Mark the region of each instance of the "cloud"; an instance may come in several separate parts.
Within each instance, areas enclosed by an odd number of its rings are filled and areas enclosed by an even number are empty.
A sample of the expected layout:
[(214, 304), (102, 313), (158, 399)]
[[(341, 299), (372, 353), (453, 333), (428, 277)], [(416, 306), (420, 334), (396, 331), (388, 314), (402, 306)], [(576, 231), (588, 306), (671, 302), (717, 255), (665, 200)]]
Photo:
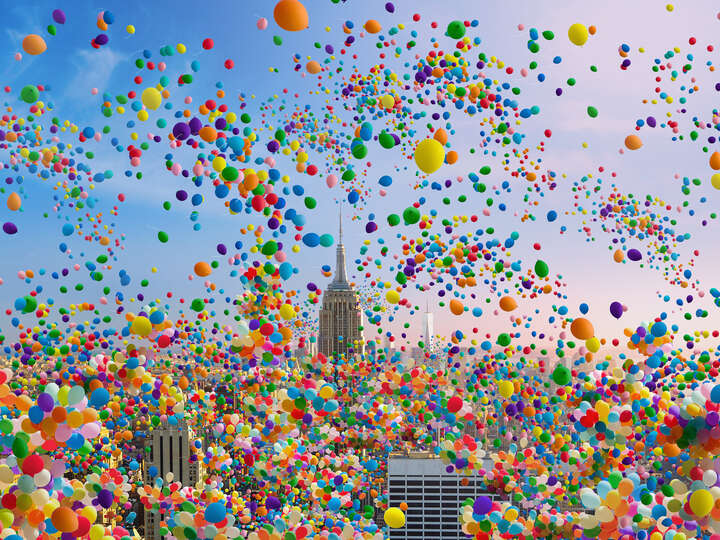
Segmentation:
[(65, 96), (69, 98), (87, 98), (91, 88), (97, 88), (102, 92), (107, 87), (116, 67), (127, 59), (126, 55), (114, 51), (108, 47), (97, 50), (80, 50), (74, 55), (77, 73), (68, 85)]

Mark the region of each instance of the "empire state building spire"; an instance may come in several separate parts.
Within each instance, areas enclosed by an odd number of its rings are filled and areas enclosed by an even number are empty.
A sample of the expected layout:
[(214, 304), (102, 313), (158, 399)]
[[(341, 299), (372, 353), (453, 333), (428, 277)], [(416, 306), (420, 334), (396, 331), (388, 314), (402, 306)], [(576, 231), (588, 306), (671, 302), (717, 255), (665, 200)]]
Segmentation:
[(350, 289), (347, 278), (345, 258), (345, 250), (343, 242), (342, 215), (342, 210), (340, 210), (339, 219), (339, 239), (336, 250), (336, 267), (335, 276), (332, 283), (328, 287), (333, 290), (344, 289)]

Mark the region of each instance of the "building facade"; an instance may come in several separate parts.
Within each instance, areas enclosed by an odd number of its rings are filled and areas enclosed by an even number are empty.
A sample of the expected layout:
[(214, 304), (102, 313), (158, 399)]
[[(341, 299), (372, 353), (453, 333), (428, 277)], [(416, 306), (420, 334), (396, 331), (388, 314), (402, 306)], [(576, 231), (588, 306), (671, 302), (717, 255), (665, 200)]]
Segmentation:
[[(411, 454), (401, 456), (391, 455), (388, 461), (388, 475), (387, 484), (390, 507), (396, 507), (405, 501), (408, 505), (405, 527), (388, 530), (390, 540), (465, 540), (469, 537), (463, 533), (459, 519), (461, 505), (468, 498), (474, 499), (482, 494), (496, 500), (496, 495), (489, 493), (483, 488), (480, 476), (476, 475), (465, 476), (446, 472), (445, 465), (441, 459), (424, 454), (415, 456)], [(486, 467), (493, 467), (489, 459)]]
[(326, 356), (351, 356), (356, 353), (362, 354), (364, 350), (363, 336), (361, 330), (363, 318), (358, 298), (354, 289), (348, 281), (345, 260), (345, 249), (343, 244), (342, 219), (340, 215), (339, 240), (336, 250), (336, 266), (334, 278), (323, 295), (323, 302), (319, 317), (318, 351)]

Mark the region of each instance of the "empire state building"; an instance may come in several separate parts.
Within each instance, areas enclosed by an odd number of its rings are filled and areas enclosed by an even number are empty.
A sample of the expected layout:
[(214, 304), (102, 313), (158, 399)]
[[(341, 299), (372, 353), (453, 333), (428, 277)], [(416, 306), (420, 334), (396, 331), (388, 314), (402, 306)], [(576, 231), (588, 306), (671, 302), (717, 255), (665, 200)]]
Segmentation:
[(343, 355), (349, 356), (358, 353), (362, 354), (364, 350), (363, 334), (360, 329), (362, 325), (362, 313), (356, 292), (347, 280), (345, 257), (345, 249), (343, 244), (342, 215), (340, 213), (339, 240), (336, 250), (336, 266), (334, 279), (327, 288), (323, 296), (323, 302), (319, 317), (319, 352), (328, 357), (332, 355), (336, 356)]

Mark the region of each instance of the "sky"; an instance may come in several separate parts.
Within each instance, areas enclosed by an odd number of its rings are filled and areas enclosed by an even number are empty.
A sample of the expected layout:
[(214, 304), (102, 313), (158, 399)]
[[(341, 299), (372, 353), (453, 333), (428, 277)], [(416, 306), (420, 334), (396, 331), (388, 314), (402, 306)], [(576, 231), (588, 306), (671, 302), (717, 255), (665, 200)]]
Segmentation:
[[(0, 238), (6, 256), (0, 260), (0, 304), (12, 312), (15, 300), (39, 285), (59, 304), (100, 301), (103, 285), (152, 298), (205, 296), (204, 279), (189, 279), (196, 261), (220, 260), (221, 268), (211, 278), (229, 299), (242, 290), (238, 279), (230, 277), (225, 257), (217, 256), (216, 245), (252, 240), (239, 229), (261, 221), (245, 214), (230, 215), (208, 186), (197, 189), (186, 179), (170, 174), (165, 166), (168, 144), (152, 145), (138, 168), (130, 167), (126, 152), (117, 152), (107, 142), (117, 133), (137, 132), (142, 142), (149, 132), (163, 133), (153, 122), (164, 115), (172, 123), (172, 113), (160, 111), (145, 125), (127, 128), (132, 115), (101, 117), (102, 93), (119, 94), (156, 84), (160, 73), (143, 71), (144, 83), (135, 85), (136, 61), (147, 49), (155, 62), (167, 60), (174, 104), (191, 95), (195, 104), (213, 96), (220, 80), (230, 105), (259, 119), (261, 105), (273, 96), (272, 111), (283, 101), (320, 112), (330, 95), (318, 93), (318, 79), (295, 71), (292, 56), (327, 58), (312, 43), (342, 45), (342, 24), (352, 20), (358, 29), (368, 19), (377, 19), (385, 29), (402, 22), (417, 32), (417, 53), (423, 53), (442, 32), (429, 29), (433, 20), (443, 29), (452, 19), (480, 21), (470, 35), (481, 37), (480, 49), (517, 68), (512, 76), (490, 67), (485, 76), (521, 86), (523, 106), (537, 105), (541, 112), (520, 126), (533, 156), (542, 158), (542, 169), (556, 171), (559, 188), (531, 195), (539, 204), (530, 210), (537, 219), (523, 221), (525, 185), (502, 170), (502, 148), (495, 148), (497, 155), (470, 152), (482, 139), (476, 118), (453, 113), (450, 140), (461, 159), (428, 176), (428, 182), (454, 180), (450, 190), (415, 189), (421, 179), (413, 162), (398, 153), (370, 151), (364, 184), (371, 191), (358, 205), (350, 205), (341, 186), (327, 188), (324, 171), (314, 177), (295, 175), (293, 162), (277, 160), (292, 177), (289, 186), (300, 185), (319, 205), (306, 213), (308, 231), (335, 233), (340, 202), (344, 200), (344, 232), (350, 275), (364, 292), (370, 289), (364, 274), (354, 269), (357, 259), (379, 255), (378, 237), (396, 254), (401, 243), (384, 219), (425, 196), (422, 212), (437, 209), (441, 216), (480, 214), (480, 222), (465, 229), (494, 227), (501, 239), (519, 233), (511, 258), (531, 264), (540, 257), (562, 278), (564, 298), (544, 299), (521, 305), (521, 313), (533, 316), (532, 329), (558, 334), (550, 321), (554, 306), (567, 306), (569, 316), (579, 316), (579, 304), (586, 303), (598, 336), (611, 338), (666, 311), (681, 330), (718, 328), (719, 314), (706, 295), (702, 305), (711, 313), (706, 320), (685, 322), (673, 299), (690, 293), (667, 284), (661, 271), (634, 264), (615, 264), (608, 246), (613, 237), (585, 214), (593, 201), (570, 187), (590, 175), (589, 186), (601, 177), (604, 190), (614, 182), (623, 193), (660, 198), (668, 204), (678, 232), (690, 233), (691, 239), (678, 249), (684, 262), (698, 249), (692, 273), (704, 292), (717, 285), (717, 220), (704, 227), (700, 221), (718, 208), (718, 194), (709, 183), (708, 154), (702, 151), (704, 131), (698, 141), (673, 141), (670, 129), (641, 130), (642, 150), (619, 153), (638, 120), (653, 115), (663, 122), (669, 112), (686, 127), (695, 114), (707, 120), (714, 106), (716, 75), (704, 64), (714, 56), (705, 49), (718, 35), (717, 6), (705, 1), (678, 4), (668, 11), (666, 2), (475, 2), (397, 1), (394, 14), (387, 13), (384, 1), (307, 0), (311, 26), (303, 32), (285, 32), (272, 22), (272, 1), (184, 2), (33, 2), (30, 7), (12, 3), (4, 12), (0, 45), (6, 56), (0, 67), (7, 105), (20, 108), (19, 89), (29, 84), (50, 86), (40, 97), (53, 106), (52, 115), (81, 127), (109, 125), (113, 130), (99, 142), (79, 143), (76, 134), (63, 139), (95, 153), (92, 163), (97, 170), (113, 171), (113, 176), (90, 191), (105, 222), (124, 235), (105, 283), (92, 284), (83, 269), (68, 284), (85, 283), (85, 290), (60, 296), (50, 273), (97, 256), (97, 245), (62, 236), (62, 224), (83, 214), (72, 211), (53, 212), (56, 177), (45, 181), (25, 173), (23, 211), (13, 215), (2, 205), (3, 222), (12, 218), (20, 233)], [(653, 63), (674, 47), (681, 49), (670, 61), (680, 67), (694, 53), (693, 74), (700, 89), (681, 113), (681, 103), (652, 105), (642, 101), (656, 96)], [(445, 336), (457, 328), (495, 334), (510, 328), (510, 314), (494, 313), (498, 300), (479, 287), (468, 307), (481, 306), (482, 317), (453, 318), (431, 291), (436, 332)], [(306, 283), (328, 284), (319, 267), (334, 264), (335, 248), (304, 248), (289, 258), (298, 271), (290, 285), (306, 293)], [(365, 72), (379, 61), (376, 39), (362, 38), (344, 55), (336, 54), (332, 65)], [(401, 309), (395, 321), (384, 320), (382, 327), (399, 335), (401, 322), (410, 321), (409, 338), (415, 340), (422, 327), (421, 315)], [(105, 9), (116, 15), (107, 46), (92, 48), (98, 13)], [(13, 59), (28, 33), (44, 35), (49, 48), (41, 56)], [(566, 30), (576, 21), (598, 29), (583, 48), (570, 44)], [(489, 164), (494, 171), (484, 180), (490, 189), (481, 197), (473, 191), (467, 174)], [(529, 53), (528, 28), (554, 31), (556, 39), (542, 42), (539, 54)], [(197, 209), (174, 199), (178, 188), (203, 194), (205, 201)], [(47, 36), (52, 10), (61, 7), (68, 19), (55, 36)], [(381, 60), (390, 68), (405, 74), (414, 54)], [(192, 61), (200, 62), (193, 84), (177, 89), (176, 74), (193, 72)], [(12, 337), (16, 313), (0, 316), (0, 332)], [(164, 59), (160, 48), (185, 43), (188, 52)], [(621, 320), (614, 320), (607, 308), (615, 300), (629, 307)], [(621, 71), (618, 46), (629, 44), (631, 68)], [(411, 287), (402, 293), (414, 304), (425, 306), (425, 295)], [(683, 176), (703, 180), (688, 196), (681, 192)], [(489, 195), (508, 206), (503, 212), (495, 205), (486, 217), (481, 214)], [(133, 279), (131, 287), (120, 289), (118, 273), (123, 268)], [(534, 59), (542, 66), (525, 77), (516, 72)], [(371, 236), (364, 230), (371, 213), (382, 228)], [(394, 178), (383, 197), (377, 180), (385, 174)], [(391, 281), (393, 274), (387, 263), (372, 274)], [(29, 281), (17, 278), (19, 270), (47, 274)], [(678, 98), (681, 82), (660, 84)], [(347, 123), (353, 118), (335, 101), (338, 116)], [(157, 231), (168, 231), (170, 242), (158, 243)], [(204, 38), (213, 38), (213, 50), (201, 50)], [(560, 217), (550, 224), (544, 216), (553, 209)], [(270, 22), (263, 32), (255, 24), (263, 16)], [(597, 107), (598, 118), (588, 117), (587, 106)], [(226, 58), (235, 61), (232, 71), (222, 67)], [(365, 240), (372, 240), (365, 255), (360, 254)], [(498, 188), (510, 179), (510, 193)], [(422, 14), (420, 23), (411, 23), (414, 13)], [(282, 46), (273, 45), (274, 35), (282, 37)], [(163, 210), (163, 201), (172, 201), (171, 211)], [(452, 48), (453, 40), (444, 38), (443, 47)], [(151, 281), (147, 288), (137, 286), (142, 279)], [(226, 307), (218, 294), (217, 310)], [(58, 249), (64, 241), (71, 253)], [(456, 202), (463, 193), (469, 202)], [(591, 226), (590, 237), (581, 228)], [(32, 324), (32, 316), (20, 320)]]

